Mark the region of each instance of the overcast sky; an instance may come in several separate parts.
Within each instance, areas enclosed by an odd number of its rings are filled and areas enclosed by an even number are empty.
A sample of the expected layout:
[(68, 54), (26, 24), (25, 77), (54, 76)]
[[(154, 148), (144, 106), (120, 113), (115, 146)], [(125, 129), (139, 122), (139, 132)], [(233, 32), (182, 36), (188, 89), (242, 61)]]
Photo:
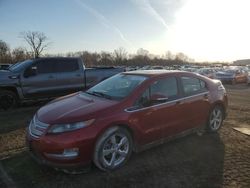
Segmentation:
[(250, 58), (250, 26), (249, 22), (250, 18), (250, 0), (39, 0), (0, 0), (0, 39), (8, 43), (12, 49), (16, 47), (26, 45), (22, 39), (18, 37), (20, 32), (25, 31), (42, 31), (49, 37), (52, 42), (52, 46), (46, 51), (49, 53), (60, 53), (77, 51), (81, 50), (96, 51), (112, 51), (120, 47), (124, 47), (129, 53), (136, 53), (138, 48), (143, 48), (155, 54), (163, 54), (168, 50), (174, 53), (182, 52), (193, 58), (197, 61), (232, 61), (237, 59)]

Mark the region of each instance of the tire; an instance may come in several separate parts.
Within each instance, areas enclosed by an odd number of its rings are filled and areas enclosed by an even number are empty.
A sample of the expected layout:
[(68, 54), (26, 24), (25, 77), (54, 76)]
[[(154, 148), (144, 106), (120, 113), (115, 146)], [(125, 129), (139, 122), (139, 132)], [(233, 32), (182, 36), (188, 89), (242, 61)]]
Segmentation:
[(17, 96), (14, 92), (7, 90), (0, 90), (0, 108), (4, 109), (5, 110), (11, 109), (17, 106), (18, 100)]
[(214, 107), (210, 113), (209, 116), (208, 120), (207, 125), (208, 132), (217, 132), (221, 127), (223, 123), (224, 117), (224, 111), (222, 107), (218, 105)]
[(108, 129), (101, 135), (96, 144), (94, 154), (94, 160), (93, 158), (94, 163), (100, 170), (107, 171), (111, 171), (119, 168), (125, 164), (131, 156), (133, 144), (131, 135), (130, 134), (127, 129), (120, 127), (116, 126), (118, 127), (112, 127)]

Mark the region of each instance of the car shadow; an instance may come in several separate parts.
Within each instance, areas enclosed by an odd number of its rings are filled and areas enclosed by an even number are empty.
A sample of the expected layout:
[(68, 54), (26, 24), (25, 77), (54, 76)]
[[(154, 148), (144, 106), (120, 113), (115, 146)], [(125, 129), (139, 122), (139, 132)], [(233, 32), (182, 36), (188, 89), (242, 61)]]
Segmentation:
[(2, 163), (6, 172), (13, 180), (18, 187), (105, 187), (210, 187), (222, 187), (223, 183), (224, 148), (224, 145), (218, 133), (213, 134), (206, 134), (200, 137), (193, 134), (164, 144), (133, 155), (125, 166), (113, 172), (102, 172), (93, 166), (89, 172), (78, 175), (71, 175), (56, 171), (50, 168), (42, 167), (34, 162), (26, 152), (23, 153), (13, 158), (2, 161)]

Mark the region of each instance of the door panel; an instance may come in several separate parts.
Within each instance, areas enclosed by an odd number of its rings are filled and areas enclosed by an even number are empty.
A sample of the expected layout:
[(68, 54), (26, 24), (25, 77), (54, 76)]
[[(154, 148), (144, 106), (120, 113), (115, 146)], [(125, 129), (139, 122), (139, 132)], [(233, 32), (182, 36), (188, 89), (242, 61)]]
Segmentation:
[(186, 120), (184, 123), (186, 131), (188, 129), (195, 128), (205, 124), (209, 113), (210, 105), (208, 99), (208, 92), (206, 92), (204, 93), (198, 94), (191, 96), (188, 97), (183, 100), (183, 104), (182, 106), (184, 111), (183, 114), (183, 118), (184, 116)]
[(23, 77), (21, 81), (22, 83), (22, 87), (24, 92), (24, 96), (28, 98), (32, 97), (37, 97), (42, 98), (54, 96), (55, 94), (56, 79), (56, 75), (52, 74), (46, 74), (40, 75), (42, 74), (38, 75), (27, 78), (25, 78)]
[[(182, 105), (178, 101), (179, 95), (177, 81), (175, 77), (168, 77), (163, 79), (159, 79), (149, 86), (139, 99), (135, 102), (135, 110), (131, 114), (131, 122), (135, 124), (135, 126), (139, 129), (143, 136), (140, 144), (147, 144), (154, 141), (162, 139), (163, 137), (170, 136), (181, 130), (181, 123), (183, 122), (183, 118), (178, 118), (182, 115), (183, 111)], [(159, 96), (159, 98), (156, 97)]]
[(204, 125), (208, 117), (210, 107), (209, 100), (209, 93), (205, 82), (197, 78), (193, 77), (181, 77), (181, 83), (183, 95), (183, 109), (186, 111), (182, 113), (186, 114), (184, 116), (186, 120), (185, 125), (185, 130), (189, 129)]
[(58, 79), (57, 77), (58, 82), (57, 83), (57, 87), (58, 91), (62, 94), (66, 94), (71, 93), (84, 89), (84, 75), (83, 70), (80, 69), (79, 64), (77, 59), (72, 58), (68, 59), (61, 59), (56, 62), (56, 71), (58, 74)]
[(54, 72), (54, 66), (53, 61), (45, 60), (38, 60), (25, 70), (26, 71), (29, 69), (36, 69), (36, 75), (30, 76), (25, 76), (24, 77), (25, 73), (21, 76), (21, 80), (24, 96), (24, 97), (31, 98), (41, 98), (52, 97), (56, 95), (57, 79), (57, 73)]

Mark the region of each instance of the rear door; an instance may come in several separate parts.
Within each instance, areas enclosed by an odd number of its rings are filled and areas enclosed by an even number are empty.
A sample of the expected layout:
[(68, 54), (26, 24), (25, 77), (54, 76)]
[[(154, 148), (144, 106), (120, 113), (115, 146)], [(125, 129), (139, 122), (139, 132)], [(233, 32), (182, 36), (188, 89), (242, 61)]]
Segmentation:
[(63, 59), (58, 59), (56, 63), (56, 67), (55, 68), (58, 75), (57, 82), (57, 88), (58, 90), (62, 95), (65, 94), (71, 93), (84, 89), (85, 85), (84, 80), (84, 74), (83, 65), (80, 65), (80, 64), (76, 58), (61, 58)]
[(186, 130), (189, 129), (194, 128), (205, 124), (207, 120), (209, 113), (210, 106), (209, 101), (210, 96), (205, 82), (202, 80), (198, 78), (190, 76), (181, 76), (180, 79), (181, 87), (183, 96), (181, 101), (184, 115), (181, 118), (185, 119), (184, 125), (186, 126), (182, 128)]

